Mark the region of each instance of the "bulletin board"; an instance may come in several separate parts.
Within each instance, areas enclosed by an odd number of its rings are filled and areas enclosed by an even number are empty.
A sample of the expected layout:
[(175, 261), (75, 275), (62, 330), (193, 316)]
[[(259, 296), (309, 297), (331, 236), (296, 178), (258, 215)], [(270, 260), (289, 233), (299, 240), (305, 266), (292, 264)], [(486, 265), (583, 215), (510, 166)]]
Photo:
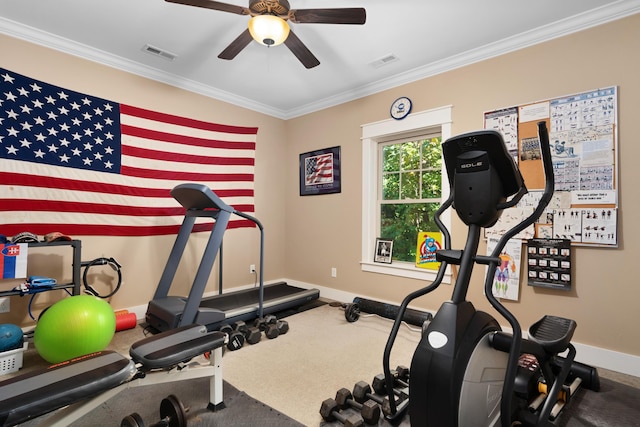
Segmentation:
[(541, 196), (544, 185), (544, 173), (536, 124), (543, 120), (547, 122), (555, 180), (555, 194), (546, 211), (536, 224), (525, 230), (516, 237), (523, 239), (542, 238), (570, 240), (572, 245), (618, 247), (618, 114), (617, 87), (613, 86), (491, 111), (484, 113), (484, 128), (498, 130), (502, 134), (509, 151), (517, 163), (529, 192), (518, 204), (513, 212), (503, 214), (498, 223), (486, 233), (487, 237), (499, 235), (532, 212)]

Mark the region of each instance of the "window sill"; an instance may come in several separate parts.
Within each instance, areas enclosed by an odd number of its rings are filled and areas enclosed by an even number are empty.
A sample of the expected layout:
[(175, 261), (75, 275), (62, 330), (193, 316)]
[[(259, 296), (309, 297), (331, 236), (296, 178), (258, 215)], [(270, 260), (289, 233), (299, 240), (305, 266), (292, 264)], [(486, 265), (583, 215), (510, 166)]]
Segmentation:
[[(382, 274), (421, 280), (431, 283), (435, 280), (437, 271), (435, 270), (424, 269), (418, 268), (409, 263), (403, 263), (399, 262), (390, 264), (374, 263), (373, 262), (361, 261), (361, 271)], [(447, 284), (451, 283), (451, 273), (450, 268), (448, 268), (442, 282)]]

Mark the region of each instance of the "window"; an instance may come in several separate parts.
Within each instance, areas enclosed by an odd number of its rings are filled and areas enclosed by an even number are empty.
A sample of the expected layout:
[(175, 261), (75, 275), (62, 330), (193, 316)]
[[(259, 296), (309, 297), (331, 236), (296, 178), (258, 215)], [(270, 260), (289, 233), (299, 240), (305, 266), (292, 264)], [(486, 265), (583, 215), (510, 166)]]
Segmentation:
[[(451, 136), (451, 106), (411, 114), (401, 121), (391, 119), (363, 125), (362, 138), (363, 147), (362, 230), (362, 244), (361, 265), (363, 271), (367, 271), (423, 279), (435, 277), (435, 271), (415, 268), (415, 246), (418, 231), (437, 231), (432, 215), (442, 201), (448, 197), (448, 183), (444, 185), (446, 173), (443, 169), (439, 144)], [(378, 237), (394, 239), (393, 264), (373, 263), (375, 241)], [(442, 217), (444, 224), (450, 226), (450, 214), (448, 210)]]
[(380, 238), (394, 240), (393, 261), (415, 262), (417, 237), (419, 231), (439, 231), (433, 219), (434, 214), (441, 204), (442, 174), (442, 162), (441, 137), (439, 131), (431, 134), (395, 141), (380, 143), (378, 156), (379, 166), (379, 188), (377, 201), (380, 221), (378, 226)]

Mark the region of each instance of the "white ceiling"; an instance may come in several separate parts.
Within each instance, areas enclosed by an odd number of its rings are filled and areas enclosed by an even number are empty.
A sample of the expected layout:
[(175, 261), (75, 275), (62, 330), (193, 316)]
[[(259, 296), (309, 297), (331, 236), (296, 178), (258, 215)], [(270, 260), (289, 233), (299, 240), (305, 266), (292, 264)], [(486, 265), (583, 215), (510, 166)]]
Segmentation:
[[(159, 0), (0, 0), (0, 32), (241, 106), (279, 118), (287, 119), (342, 103), (461, 66), (640, 12), (640, 0), (403, 0), (289, 0), (292, 9), (362, 7), (367, 11), (366, 25), (290, 24), (291, 28), (320, 61), (320, 65), (311, 69), (304, 68), (284, 44), (268, 48), (252, 41), (233, 61), (220, 60), (216, 56), (246, 28), (249, 17), (213, 10), (175, 4)], [(144, 52), (147, 44), (178, 56), (172, 61)], [(391, 55), (398, 59), (380, 67), (371, 64)], [(230, 4), (248, 6), (248, 0), (229, 0)]]

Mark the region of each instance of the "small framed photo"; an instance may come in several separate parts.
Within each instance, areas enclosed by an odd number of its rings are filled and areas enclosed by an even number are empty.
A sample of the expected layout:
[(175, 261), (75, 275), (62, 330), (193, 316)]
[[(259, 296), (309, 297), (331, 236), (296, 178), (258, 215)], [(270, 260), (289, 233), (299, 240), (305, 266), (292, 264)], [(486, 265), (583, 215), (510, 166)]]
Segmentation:
[(375, 262), (391, 264), (392, 260), (393, 240), (387, 239), (377, 238), (375, 247), (374, 260)]

